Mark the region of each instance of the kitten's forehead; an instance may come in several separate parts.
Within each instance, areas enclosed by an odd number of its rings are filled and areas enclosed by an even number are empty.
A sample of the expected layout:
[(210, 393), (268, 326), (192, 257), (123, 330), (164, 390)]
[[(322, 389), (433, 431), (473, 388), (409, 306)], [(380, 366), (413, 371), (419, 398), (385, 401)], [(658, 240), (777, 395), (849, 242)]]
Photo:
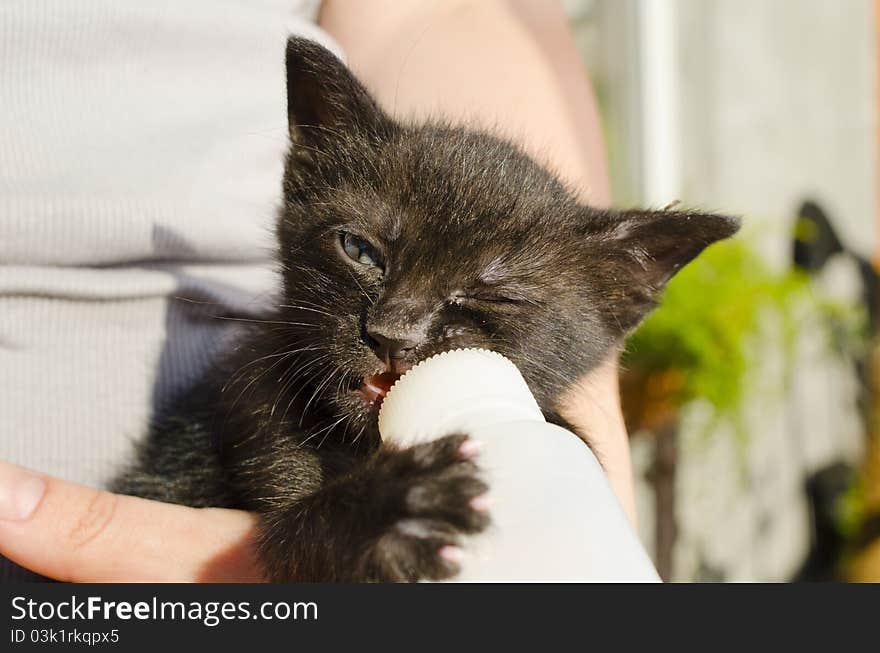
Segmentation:
[(510, 274), (509, 265), (503, 256), (494, 256), (483, 268), (479, 274), (479, 280), (484, 283), (489, 284), (497, 283), (504, 280)]
[(419, 205), (426, 211), (446, 221), (438, 225), (452, 230), (457, 224), (465, 228), (490, 218), (496, 228), (517, 225), (533, 219), (542, 206), (554, 203), (570, 203), (572, 198), (554, 177), (509, 143), (489, 136), (458, 129), (435, 129), (406, 131), (381, 152), (381, 163), (377, 167), (382, 173), (383, 195), (396, 198), (401, 205)]
[(339, 176), (318, 200), (315, 207), (332, 228), (353, 232), (373, 244), (395, 277), (405, 271), (413, 278), (422, 277), (438, 288), (473, 285), (494, 286), (551, 268), (560, 250), (570, 246), (570, 220), (580, 208), (555, 178), (507, 142), (457, 129), (403, 129), (394, 140), (379, 147), (361, 146), (347, 153)]
[[(572, 214), (576, 208), (549, 177), (508, 146), (483, 139), (477, 141), (427, 148), (425, 143), (416, 139), (407, 146), (401, 145), (385, 154), (384, 161), (375, 168), (386, 173), (368, 193), (370, 207), (360, 212), (364, 227), (384, 252), (395, 276), (403, 270), (414, 279), (422, 278), (440, 291), (447, 291), (453, 287), (502, 285), (514, 278), (536, 273), (542, 267), (550, 266), (560, 248), (569, 246), (570, 238), (565, 237), (564, 216)], [(348, 203), (364, 202), (363, 188), (354, 187), (348, 190), (352, 196)]]

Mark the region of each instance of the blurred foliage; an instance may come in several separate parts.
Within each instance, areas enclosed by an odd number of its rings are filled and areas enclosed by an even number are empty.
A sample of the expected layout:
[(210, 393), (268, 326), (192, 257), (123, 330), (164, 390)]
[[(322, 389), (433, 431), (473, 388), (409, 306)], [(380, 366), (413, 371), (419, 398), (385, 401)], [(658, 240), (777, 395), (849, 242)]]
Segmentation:
[(859, 479), (852, 483), (840, 499), (836, 507), (837, 511), (837, 524), (842, 535), (849, 540), (855, 539), (859, 534), (861, 526), (869, 515), (869, 507), (867, 499), (868, 489), (864, 479)]
[(833, 349), (852, 352), (861, 340), (863, 317), (860, 308), (833, 300), (817, 289), (806, 274), (795, 270), (778, 272), (771, 269), (744, 237), (715, 244), (672, 279), (665, 292), (661, 305), (630, 338), (623, 360), (624, 369), (647, 378), (675, 378), (675, 383), (665, 383), (671, 402), (679, 406), (700, 397), (713, 405), (715, 417), (729, 419), (740, 433), (743, 427), (741, 406), (748, 386), (750, 373), (756, 368), (757, 342), (764, 333), (763, 329), (768, 320), (778, 326), (788, 379), (798, 330), (807, 318), (822, 326)]
[(869, 384), (871, 395), (869, 421), (869, 435), (865, 456), (857, 477), (837, 505), (838, 515), (837, 523), (839, 530), (849, 545), (843, 563), (845, 576), (851, 581), (868, 582), (880, 582), (880, 538), (871, 524), (880, 518), (880, 337), (875, 336), (872, 346), (870, 363), (871, 377)]
[(861, 582), (880, 582), (880, 539), (876, 531), (876, 526), (872, 529), (871, 524), (880, 518), (880, 439), (875, 433), (868, 447), (866, 458), (858, 476), (837, 503), (837, 527), (846, 544), (840, 566), (843, 577), (850, 581)]

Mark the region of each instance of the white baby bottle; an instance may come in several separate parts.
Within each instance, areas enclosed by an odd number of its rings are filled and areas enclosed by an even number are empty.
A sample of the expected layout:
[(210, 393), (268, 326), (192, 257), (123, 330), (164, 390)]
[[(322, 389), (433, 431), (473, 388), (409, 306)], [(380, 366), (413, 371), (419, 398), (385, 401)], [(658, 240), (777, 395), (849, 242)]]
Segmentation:
[(489, 487), (491, 524), (487, 531), (465, 539), (461, 573), (453, 580), (468, 582), (658, 582), (658, 575), (613, 493), (595, 456), (576, 435), (546, 421), (520, 372), (512, 362), (498, 353), (480, 349), (461, 349), (439, 354), (420, 363), (397, 381), (384, 400), (379, 415), (379, 429), (383, 440), (404, 444), (424, 442), (455, 433), (466, 433), (482, 444), (478, 461)]

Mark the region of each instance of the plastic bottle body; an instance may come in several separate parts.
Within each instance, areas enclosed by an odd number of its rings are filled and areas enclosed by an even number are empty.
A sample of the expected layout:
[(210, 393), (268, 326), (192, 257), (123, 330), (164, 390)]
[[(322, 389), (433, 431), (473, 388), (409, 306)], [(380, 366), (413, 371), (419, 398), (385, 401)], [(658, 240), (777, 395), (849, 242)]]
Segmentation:
[(576, 435), (558, 426), (547, 423), (517, 368), (500, 355), (482, 350), (456, 350), (426, 360), (403, 377), (385, 398), (378, 422), (383, 438), (403, 445), (426, 441), (454, 433), (465, 433), (482, 443), (479, 464), (490, 489), (491, 527), (464, 542), (465, 556), (457, 581), (590, 582), (657, 582), (658, 576), (614, 495), (595, 456)]

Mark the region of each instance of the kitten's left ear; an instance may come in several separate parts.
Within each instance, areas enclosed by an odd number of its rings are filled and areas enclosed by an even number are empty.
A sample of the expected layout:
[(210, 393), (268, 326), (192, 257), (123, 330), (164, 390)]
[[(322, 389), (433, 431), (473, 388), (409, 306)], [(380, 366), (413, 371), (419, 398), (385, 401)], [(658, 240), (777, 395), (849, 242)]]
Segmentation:
[(739, 218), (715, 214), (681, 211), (652, 211), (630, 210), (619, 212), (604, 212), (589, 221), (589, 239), (595, 241), (594, 250), (609, 253), (595, 263), (595, 271), (604, 281), (606, 298), (610, 304), (608, 308), (615, 317), (615, 324), (625, 333), (633, 330), (656, 305), (660, 292), (674, 275), (712, 243), (731, 236), (741, 227)]
[(379, 136), (387, 130), (391, 122), (368, 92), (341, 61), (328, 50), (313, 41), (300, 38), (290, 38), (287, 45), (286, 55), (288, 118), (290, 137), (294, 146), (299, 145), (308, 150), (326, 151), (333, 143), (358, 134), (364, 136)]

